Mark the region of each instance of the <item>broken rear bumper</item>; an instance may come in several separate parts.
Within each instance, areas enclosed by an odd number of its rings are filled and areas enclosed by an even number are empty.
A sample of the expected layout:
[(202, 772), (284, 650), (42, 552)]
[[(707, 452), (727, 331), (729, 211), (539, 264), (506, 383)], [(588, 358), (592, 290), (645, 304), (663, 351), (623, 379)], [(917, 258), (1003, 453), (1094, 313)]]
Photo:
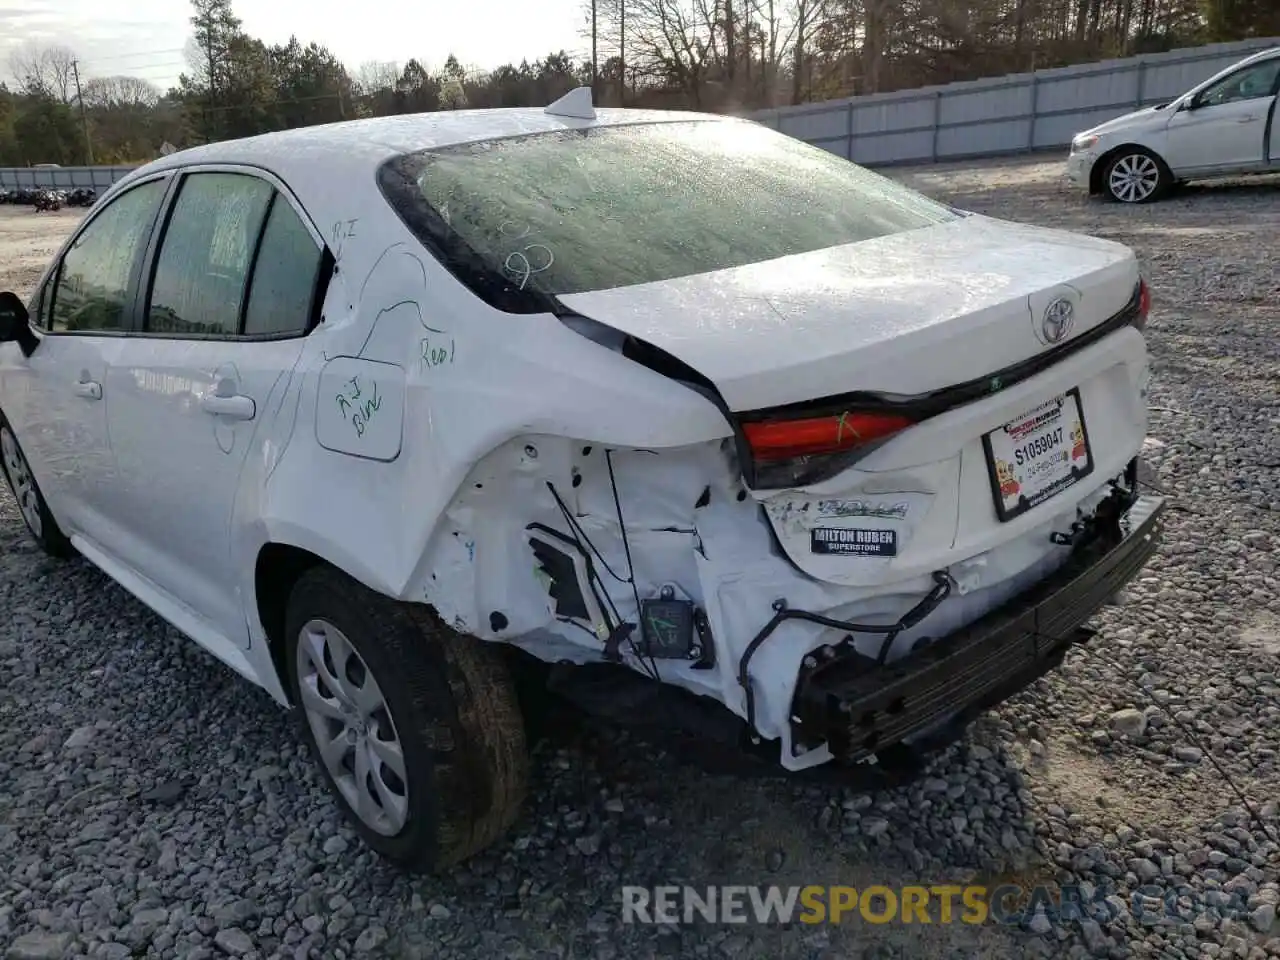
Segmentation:
[(1047, 578), (975, 622), (902, 659), (883, 665), (856, 651), (851, 639), (808, 657), (798, 679), (792, 712), (793, 748), (797, 755), (825, 743), (839, 762), (860, 762), (912, 739), (933, 733), (941, 725), (957, 728), (1030, 684), (1061, 663), (1068, 649), (1092, 635), (1083, 625), (1145, 565), (1159, 546), (1165, 500), (1158, 497), (1127, 497), (1113, 504), (1113, 518), (1075, 546), (1066, 563)]

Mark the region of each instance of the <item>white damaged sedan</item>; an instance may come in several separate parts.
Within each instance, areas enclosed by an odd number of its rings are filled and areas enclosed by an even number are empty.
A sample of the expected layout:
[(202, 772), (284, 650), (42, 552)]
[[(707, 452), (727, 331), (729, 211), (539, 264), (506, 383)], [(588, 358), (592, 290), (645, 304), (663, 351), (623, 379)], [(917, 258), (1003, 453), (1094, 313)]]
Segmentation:
[(298, 714), (338, 800), (371, 848), (409, 867), (444, 868), (498, 839), (517, 817), (526, 783), (525, 739), (511, 668), (534, 662), (551, 688), (609, 719), (660, 724), (766, 757), (787, 770), (905, 760), (954, 735), (969, 719), (1056, 667), (1096, 611), (1139, 571), (1158, 545), (1163, 501), (1140, 493), (1136, 467), (1146, 428), (1148, 292), (1132, 250), (1117, 243), (967, 214), (753, 122), (688, 113), (593, 109), (584, 90), (545, 108), (397, 116), (303, 129), (184, 150), (136, 170), (103, 196), (49, 266), (32, 297), (0, 296), (0, 437), (5, 473), (33, 535), (54, 555), (78, 551), (191, 638)]

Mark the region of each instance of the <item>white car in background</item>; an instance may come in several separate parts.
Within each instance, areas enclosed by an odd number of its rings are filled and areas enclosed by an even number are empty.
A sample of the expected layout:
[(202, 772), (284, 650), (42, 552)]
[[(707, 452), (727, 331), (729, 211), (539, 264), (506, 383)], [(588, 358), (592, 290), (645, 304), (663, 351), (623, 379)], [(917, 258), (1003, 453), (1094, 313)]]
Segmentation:
[(1086, 130), (1074, 137), (1067, 165), (1067, 178), (1077, 186), (1127, 204), (1157, 201), (1173, 184), (1188, 180), (1265, 173), (1280, 173), (1280, 127), (1276, 116), (1280, 82), (1280, 46), (1251, 56), (1215, 75), (1169, 103), (1142, 109)]
[(0, 444), (5, 472), (31, 533), (52, 554), (78, 551), (191, 638), (302, 716), (318, 762), (356, 830), (380, 854), (413, 867), (444, 867), (495, 841), (516, 818), (527, 778), (524, 735), (509, 662), (544, 664), (553, 688), (614, 719), (664, 723), (765, 756), (788, 770), (904, 758), (956, 733), (968, 719), (1044, 674), (1089, 633), (1083, 624), (1141, 568), (1158, 544), (1162, 499), (1139, 494), (1136, 463), (1146, 430), (1148, 292), (1132, 250), (1113, 242), (962, 213), (809, 145), (746, 121), (691, 113), (601, 110), (580, 90), (549, 107), (397, 116), (295, 130), (177, 152), (133, 172), (103, 196), (52, 262), (29, 300), (0, 295)]

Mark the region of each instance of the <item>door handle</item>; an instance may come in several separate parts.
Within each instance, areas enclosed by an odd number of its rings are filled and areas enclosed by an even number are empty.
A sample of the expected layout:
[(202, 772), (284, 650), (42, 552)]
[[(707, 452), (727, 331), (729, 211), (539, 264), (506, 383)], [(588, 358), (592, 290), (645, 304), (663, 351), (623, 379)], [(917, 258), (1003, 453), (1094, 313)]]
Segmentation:
[(256, 414), (256, 404), (251, 397), (240, 395), (223, 396), (216, 394), (208, 394), (201, 399), (201, 408), (208, 414), (236, 420), (252, 420)]
[(1251, 116), (1247, 117), (1242, 117), (1238, 118), (1236, 122), (1240, 124), (1246, 124), (1259, 122), (1260, 118)]
[(99, 383), (91, 381), (80, 381), (75, 386), (75, 394), (79, 397), (90, 400), (100, 400), (102, 396), (102, 388)]

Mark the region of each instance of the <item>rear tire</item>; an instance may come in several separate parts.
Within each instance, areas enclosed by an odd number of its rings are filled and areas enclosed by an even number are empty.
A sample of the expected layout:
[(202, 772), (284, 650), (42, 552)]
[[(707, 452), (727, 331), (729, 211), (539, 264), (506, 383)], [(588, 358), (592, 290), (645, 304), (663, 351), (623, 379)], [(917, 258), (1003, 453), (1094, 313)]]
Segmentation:
[(40, 490), (20, 445), (8, 421), (0, 415), (0, 469), (3, 473), (30, 534), (45, 553), (52, 557), (63, 559), (73, 556), (74, 550), (69, 540), (57, 524)]
[(287, 667), (294, 703), (298, 705), (313, 753), (348, 820), (367, 845), (387, 859), (414, 871), (440, 870), (464, 860), (502, 837), (518, 816), (527, 786), (528, 766), (523, 723), (512, 681), (500, 652), (481, 641), (453, 632), (425, 606), (395, 602), (327, 566), (305, 572), (293, 589), (287, 609)]
[(1103, 173), (1102, 183), (1105, 194), (1113, 201), (1129, 204), (1149, 203), (1160, 199), (1168, 193), (1174, 179), (1166, 164), (1156, 154), (1139, 147), (1123, 148), (1108, 161)]

